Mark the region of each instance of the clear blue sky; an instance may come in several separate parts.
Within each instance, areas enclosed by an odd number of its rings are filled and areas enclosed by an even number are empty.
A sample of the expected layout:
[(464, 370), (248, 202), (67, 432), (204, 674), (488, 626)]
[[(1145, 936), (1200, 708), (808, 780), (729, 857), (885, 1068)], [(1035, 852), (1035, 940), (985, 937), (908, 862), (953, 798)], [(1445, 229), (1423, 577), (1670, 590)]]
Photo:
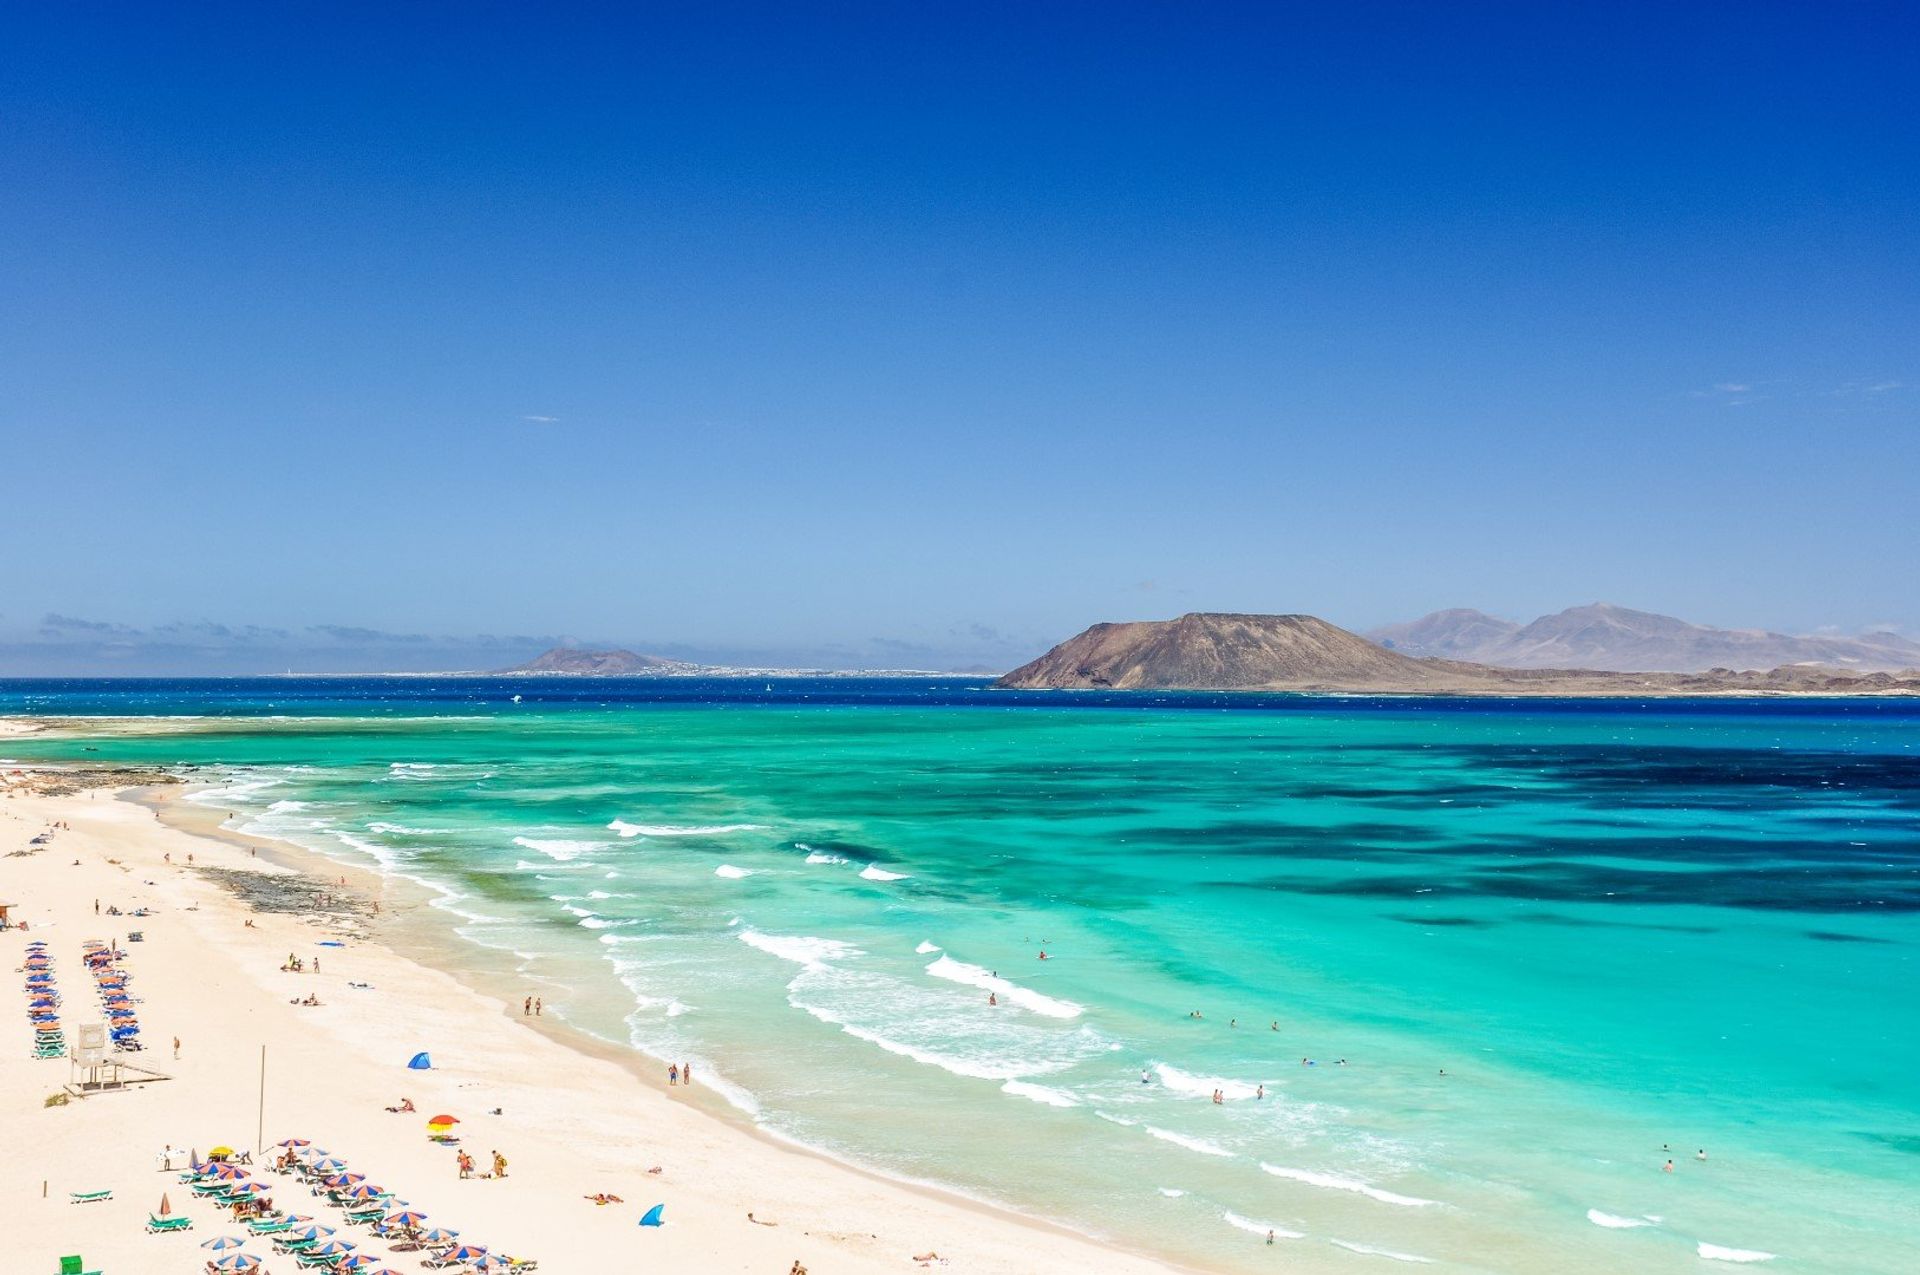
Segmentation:
[(1462, 604), (1523, 618), (1597, 598), (1739, 626), (1920, 626), (1920, 21), (1911, 5), (1025, 5), (257, 5), (11, 5), (0, 19), (0, 442), (7, 472), (0, 653), (118, 633), (130, 670), (157, 636), (348, 627), (402, 634), (571, 636), (704, 654), (962, 664), (1023, 658), (1092, 621), (1214, 609), (1313, 612), (1355, 628)]

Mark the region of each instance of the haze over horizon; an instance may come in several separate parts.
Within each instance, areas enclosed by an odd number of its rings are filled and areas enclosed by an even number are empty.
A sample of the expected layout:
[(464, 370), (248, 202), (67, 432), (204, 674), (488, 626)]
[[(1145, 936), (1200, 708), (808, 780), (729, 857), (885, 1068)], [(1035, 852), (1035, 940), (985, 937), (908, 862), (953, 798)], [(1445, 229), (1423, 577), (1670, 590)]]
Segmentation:
[(0, 18), (0, 234), (9, 252), (0, 315), (0, 434), (11, 480), (0, 579), (0, 674), (502, 666), (563, 638), (736, 664), (1009, 667), (1094, 622), (1217, 611), (1307, 611), (1358, 632), (1458, 605), (1524, 620), (1598, 598), (1722, 627), (1919, 633), (1920, 445), (1920, 148), (1920, 63), (1904, 6), (1610, 7), (1584, 14), (1509, 6), (841, 8), (715, 5), (682, 12), (400, 8), (371, 26), (328, 7), (211, 5), (185, 12), (17, 7)]

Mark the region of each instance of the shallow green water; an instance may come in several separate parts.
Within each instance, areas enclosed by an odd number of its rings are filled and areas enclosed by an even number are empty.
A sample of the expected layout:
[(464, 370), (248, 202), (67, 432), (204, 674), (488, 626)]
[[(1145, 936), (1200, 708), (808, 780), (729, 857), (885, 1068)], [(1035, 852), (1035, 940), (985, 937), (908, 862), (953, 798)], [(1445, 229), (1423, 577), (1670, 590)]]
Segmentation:
[[(1000, 702), (934, 687), (819, 703), (721, 693), (716, 703), (511, 703), (487, 690), (450, 705), (388, 686), (289, 708), (332, 717), (181, 722), (183, 734), (89, 739), (99, 758), (199, 764), (239, 826), (383, 864), (436, 887), (445, 924), (519, 968), (529, 988), (583, 1029), (695, 1067), (764, 1127), (890, 1171), (944, 1184), (1226, 1269), (1388, 1269), (1397, 1259), (1482, 1270), (1692, 1270), (1708, 1255), (1774, 1254), (1769, 1270), (1896, 1272), (1920, 1249), (1920, 996), (1920, 715), (1813, 706), (1400, 705), (1314, 701), (1271, 712), (1176, 699), (1138, 711), (1035, 697)], [(45, 711), (262, 712), (268, 706), (179, 690), (146, 699), (37, 703)], [(16, 756), (79, 755), (73, 742), (23, 741), (0, 749)]]

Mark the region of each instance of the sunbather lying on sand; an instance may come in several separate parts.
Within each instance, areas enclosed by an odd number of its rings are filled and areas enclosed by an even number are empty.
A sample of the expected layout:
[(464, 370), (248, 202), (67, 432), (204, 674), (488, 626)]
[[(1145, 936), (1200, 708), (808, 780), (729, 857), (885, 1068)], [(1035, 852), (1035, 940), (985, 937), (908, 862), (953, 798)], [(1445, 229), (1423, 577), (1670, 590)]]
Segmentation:
[(403, 1097), (398, 1105), (387, 1106), (385, 1110), (390, 1113), (411, 1113), (416, 1110), (410, 1100)]
[(600, 1206), (625, 1203), (620, 1197), (602, 1192), (598, 1192), (582, 1197)]

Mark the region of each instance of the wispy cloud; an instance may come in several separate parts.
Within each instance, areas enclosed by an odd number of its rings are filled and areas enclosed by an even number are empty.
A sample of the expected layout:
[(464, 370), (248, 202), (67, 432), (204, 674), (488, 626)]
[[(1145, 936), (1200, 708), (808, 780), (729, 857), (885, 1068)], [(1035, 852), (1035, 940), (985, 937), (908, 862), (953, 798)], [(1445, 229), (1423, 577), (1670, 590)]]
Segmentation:
[(523, 415), (521, 419), (528, 422), (544, 424), (557, 423), (561, 419), (550, 415), (546, 415), (528, 414), (530, 415)]
[(1847, 381), (1827, 393), (1833, 396), (1876, 395), (1907, 388), (1906, 382), (1895, 379)]

